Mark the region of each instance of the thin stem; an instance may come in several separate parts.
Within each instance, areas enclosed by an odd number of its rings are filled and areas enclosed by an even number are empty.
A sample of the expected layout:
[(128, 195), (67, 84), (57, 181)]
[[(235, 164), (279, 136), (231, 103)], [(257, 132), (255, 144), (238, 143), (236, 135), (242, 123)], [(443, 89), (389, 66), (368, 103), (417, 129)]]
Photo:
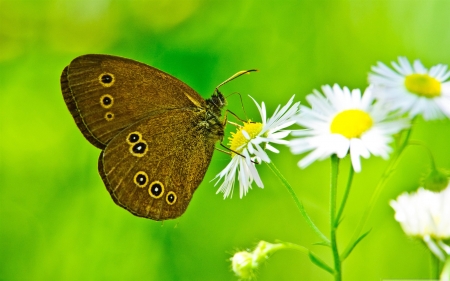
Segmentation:
[(346, 187), (342, 200), (338, 213), (336, 217), (336, 223), (339, 224), (343, 212), (349, 195), (353, 179), (354, 174), (354, 170), (352, 165), (350, 163), (350, 169)]
[(309, 249), (303, 246), (288, 242), (280, 242), (286, 246), (286, 248), (291, 249), (297, 250), (304, 253), (309, 254)]
[(381, 177), (369, 202), (368, 208), (365, 211), (358, 224), (348, 245), (344, 251), (342, 256), (348, 256), (348, 252), (352, 250), (353, 241), (357, 240), (360, 234), (372, 212), (374, 208), (375, 204), (379, 197), (387, 181), (391, 175), (396, 169), (399, 163), (400, 158), (404, 150), (408, 144), (412, 129), (412, 126), (406, 131), (406, 135), (403, 141), (399, 146), (398, 151), (390, 161), (386, 169), (383, 173)]
[(271, 163), (267, 163), (267, 164), (272, 171), (280, 180), (286, 188), (290, 194), (298, 208), (300, 212), (310, 227), (321, 239), (326, 245), (330, 245), (330, 241), (318, 228), (314, 223), (307, 213), (302, 203), (298, 198), (294, 191), (288, 182), (276, 167), (273, 162), (269, 162)]
[(334, 274), (334, 270), (325, 262), (310, 250), (303, 246), (287, 242), (285, 242), (277, 240), (276, 243), (280, 243), (277, 245), (283, 245), (284, 248), (297, 250), (303, 253), (307, 253), (309, 257), (313, 263), (329, 273)]
[[(450, 259), (448, 256), (446, 260), (444, 263), (440, 262), (437, 265), (438, 270), (437, 275), (437, 276), (441, 275), (441, 279), (439, 280), (446, 281), (450, 280)], [(441, 269), (443, 270), (440, 270)]]
[(337, 234), (336, 236), (337, 229), (336, 212), (337, 190), (337, 186), (339, 167), (339, 158), (335, 155), (331, 155), (331, 178), (330, 201), (330, 216), (331, 242), (331, 246), (334, 262), (334, 273), (335, 281), (342, 281), (341, 261), (339, 255), (337, 243)]
[(430, 278), (433, 279), (439, 279), (440, 269), (440, 262), (438, 258), (430, 251)]
[(422, 146), (427, 152), (430, 159), (431, 164), (431, 168), (432, 170), (436, 170), (436, 166), (434, 157), (432, 152), (428, 146), (424, 143), (420, 141), (415, 140), (408, 143), (411, 145), (415, 145)]

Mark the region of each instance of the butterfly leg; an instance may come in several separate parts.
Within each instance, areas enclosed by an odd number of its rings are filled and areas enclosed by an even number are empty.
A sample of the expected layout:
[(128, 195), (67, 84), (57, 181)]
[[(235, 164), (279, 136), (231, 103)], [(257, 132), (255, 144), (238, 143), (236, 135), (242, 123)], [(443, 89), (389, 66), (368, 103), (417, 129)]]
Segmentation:
[[(233, 153), (234, 153), (244, 158), (246, 158), (246, 156), (242, 155), (242, 154), (231, 149), (225, 145), (221, 142), (220, 145), (227, 150), (229, 151), (221, 150), (223, 149), (214, 148), (217, 150), (230, 155)], [(251, 162), (255, 164), (260, 164), (259, 162), (255, 162), (254, 160), (250, 159)]]
[[(244, 105), (241, 94), (239, 92), (236, 92), (232, 93), (225, 98), (227, 99), (231, 96), (235, 94), (239, 96), (240, 101), (242, 109), (244, 113), (246, 119), (249, 120), (247, 113), (246, 113)], [(243, 120), (235, 114), (233, 112), (229, 112), (233, 115), (239, 120), (243, 122), (246, 122)]]

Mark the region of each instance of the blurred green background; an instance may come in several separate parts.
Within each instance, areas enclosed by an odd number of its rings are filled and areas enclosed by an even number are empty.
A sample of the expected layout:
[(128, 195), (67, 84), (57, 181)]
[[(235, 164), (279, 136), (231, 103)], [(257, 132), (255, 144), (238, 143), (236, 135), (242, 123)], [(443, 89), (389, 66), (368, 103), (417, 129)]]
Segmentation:
[[(366, 88), (368, 71), (378, 60), (388, 63), (402, 54), (410, 59), (420, 58), (428, 67), (438, 63), (449, 64), (450, 26), (450, 1), (359, 1), (265, 1), (251, 0), (229, 1), (185, 0), (176, 1), (52, 0), (46, 1), (0, 0), (0, 280), (235, 280), (228, 260), (235, 251), (254, 247), (260, 239), (272, 242), (277, 239), (309, 246), (327, 261), (332, 262), (328, 249), (312, 245), (319, 240), (306, 224), (286, 191), (266, 166), (259, 166), (265, 189), (254, 188), (244, 199), (223, 200), (210, 181), (229, 161), (228, 155), (216, 152), (205, 178), (185, 214), (179, 219), (162, 223), (135, 217), (114, 204), (97, 173), (97, 159), (100, 151), (86, 141), (75, 125), (62, 99), (59, 82), (61, 71), (76, 56), (91, 53), (103, 53), (127, 57), (152, 65), (183, 80), (205, 97), (210, 97), (215, 86), (239, 70), (257, 68), (259, 72), (237, 79), (222, 88), (223, 93), (241, 92), (248, 116), (257, 118), (258, 114), (248, 95), (266, 103), (270, 112), (296, 94), (296, 99), (304, 102), (304, 96), (324, 84), (338, 83), (353, 88)], [(412, 147), (407, 150), (405, 156), (381, 197), (368, 224), (372, 231), (344, 263), (344, 280), (379, 280), (385, 278), (428, 278), (430, 274), (430, 253), (420, 242), (407, 238), (394, 218), (388, 201), (403, 191), (417, 189), (419, 179), (429, 165), (424, 148)], [(319, 162), (304, 170), (297, 168), (298, 155), (293, 157), (285, 147), (280, 154), (271, 157), (293, 186), (318, 226), (328, 233), (329, 161)], [(386, 164), (382, 159), (372, 158), (363, 161), (363, 171), (356, 176), (342, 225), (338, 233), (341, 249), (345, 246)], [(331, 280), (331, 276), (313, 265), (305, 255), (293, 250), (276, 253), (259, 269), (258, 280)], [(450, 169), (450, 121), (426, 122), (418, 120), (412, 138), (424, 140), (433, 151), (439, 166)], [(239, 99), (235, 94), (229, 100), (231, 110), (243, 116)], [(345, 181), (349, 163), (347, 158), (341, 165)]]

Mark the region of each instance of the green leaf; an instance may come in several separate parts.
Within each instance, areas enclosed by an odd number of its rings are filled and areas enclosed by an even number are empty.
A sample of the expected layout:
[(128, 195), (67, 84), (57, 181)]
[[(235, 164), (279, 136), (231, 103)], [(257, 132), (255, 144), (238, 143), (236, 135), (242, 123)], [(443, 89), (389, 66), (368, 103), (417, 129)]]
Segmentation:
[(334, 274), (334, 270), (318, 257), (310, 251), (309, 252), (309, 257), (312, 262), (318, 266), (331, 274)]
[(370, 233), (371, 229), (369, 230), (363, 234), (348, 246), (344, 252), (342, 254), (340, 258), (343, 262), (349, 255), (359, 242)]

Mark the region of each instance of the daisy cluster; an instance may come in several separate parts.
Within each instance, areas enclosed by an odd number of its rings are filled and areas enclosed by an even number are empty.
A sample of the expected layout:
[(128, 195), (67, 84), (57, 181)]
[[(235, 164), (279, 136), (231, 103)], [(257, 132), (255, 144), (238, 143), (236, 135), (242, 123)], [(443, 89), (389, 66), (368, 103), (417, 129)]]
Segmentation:
[[(280, 144), (289, 146), (293, 154), (309, 153), (297, 163), (302, 170), (317, 160), (322, 160), (334, 155), (343, 158), (349, 155), (355, 173), (362, 170), (361, 158), (368, 158), (372, 155), (387, 159), (392, 151), (390, 144), (394, 139), (394, 135), (410, 127), (411, 119), (421, 114), (426, 121), (450, 117), (450, 74), (446, 66), (439, 64), (427, 70), (418, 59), (411, 64), (405, 57), (400, 57), (397, 62), (392, 62), (392, 69), (379, 61), (368, 76), (369, 86), (363, 91), (335, 85), (326, 85), (305, 97), (310, 106), (293, 103), (293, 96), (285, 106), (279, 106), (272, 117), (268, 118), (264, 102), (260, 105), (254, 100), (261, 116), (262, 122), (247, 122), (237, 128), (237, 132), (231, 135), (230, 144), (232, 159), (225, 169), (216, 176), (217, 184), (223, 180), (217, 192), (224, 194), (224, 198), (232, 197), (235, 178), (239, 181), (241, 199), (245, 195), (254, 183), (262, 188), (263, 184), (254, 163), (271, 162), (266, 151), (279, 152), (272, 144)], [(287, 128), (295, 123), (303, 128), (299, 130), (288, 130)], [(295, 137), (290, 140), (284, 139), (290, 134)]]
[(450, 76), (447, 66), (437, 65), (427, 70), (418, 59), (412, 65), (405, 57), (400, 57), (398, 62), (392, 62), (392, 69), (380, 62), (373, 67), (368, 79), (370, 84), (365, 90), (363, 96), (359, 89), (352, 90), (336, 85), (332, 87), (327, 85), (322, 87), (322, 92), (316, 91), (306, 97), (312, 108), (302, 106), (300, 115), (297, 123), (306, 129), (294, 131), (292, 135), (300, 137), (290, 142), (291, 151), (296, 154), (312, 151), (298, 163), (301, 168), (305, 168), (314, 161), (327, 158), (334, 153), (340, 158), (350, 155), (353, 167), (356, 172), (361, 172), (361, 157), (367, 158), (373, 155), (387, 159), (392, 149), (389, 144), (393, 141), (393, 135), (409, 127), (411, 118), (421, 114), (425, 120), (439, 119), (450, 116), (450, 81), (446, 81)]

